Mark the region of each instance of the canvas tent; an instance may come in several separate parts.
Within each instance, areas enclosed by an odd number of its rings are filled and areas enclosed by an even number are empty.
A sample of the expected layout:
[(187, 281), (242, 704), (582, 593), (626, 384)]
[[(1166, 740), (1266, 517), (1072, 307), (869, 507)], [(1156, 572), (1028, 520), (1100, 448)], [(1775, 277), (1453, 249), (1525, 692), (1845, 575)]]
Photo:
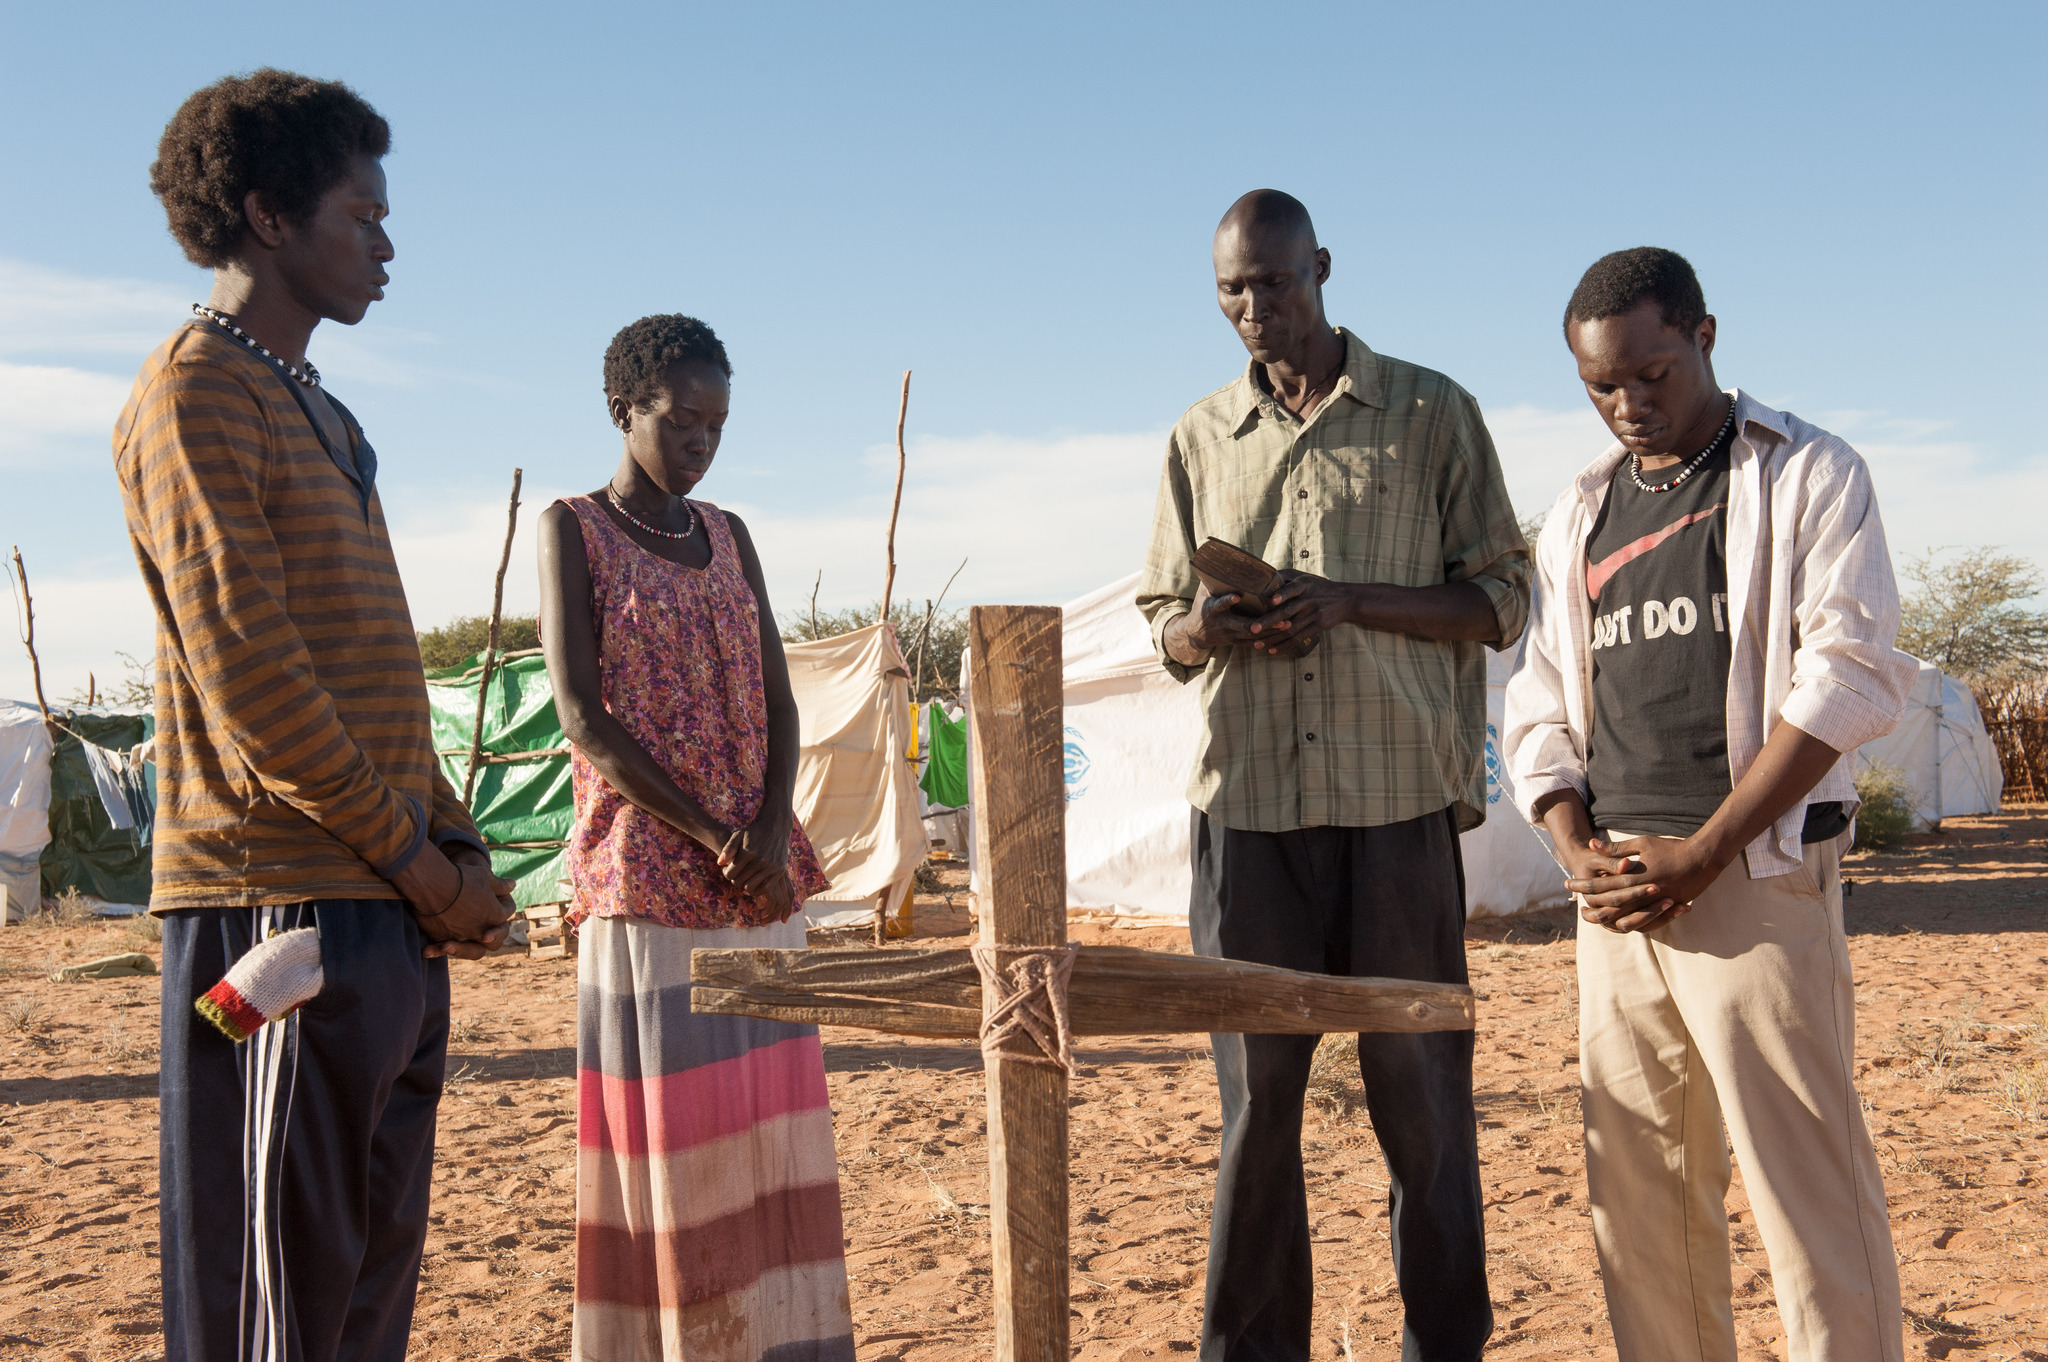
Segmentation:
[(833, 887), (806, 905), (806, 921), (813, 926), (842, 925), (871, 917), (880, 903), (898, 904), (910, 892), (915, 870), (931, 849), (921, 815), (913, 755), (916, 746), (907, 667), (890, 628), (879, 624), (832, 638), (784, 646), (801, 721), (801, 752), (794, 805)]
[[(1147, 918), (1185, 920), (1188, 905), (1190, 815), (1184, 788), (1200, 729), (1198, 684), (1181, 685), (1165, 673), (1155, 658), (1146, 622), (1134, 605), (1138, 579), (1135, 573), (1063, 606), (1069, 912), (1135, 922)], [(1561, 877), (1541, 837), (1515, 813), (1497, 747), (1504, 687), (1513, 656), (1488, 653), (1487, 822), (1462, 837), (1471, 916), (1501, 916), (1563, 900)]]
[[(35, 705), (0, 700), (0, 882), (6, 888), (9, 920), (17, 920), (36, 910), (41, 898), (73, 889), (121, 910), (140, 911), (150, 894), (149, 814), (154, 792), (154, 766), (146, 762), (133, 772), (126, 755), (155, 732), (152, 714), (105, 707), (69, 707), (53, 712), (61, 725), (53, 741)], [(135, 789), (142, 816), (123, 798), (123, 787)]]
[(2002, 797), (2003, 773), (1996, 747), (1985, 726), (1976, 699), (1968, 686), (1922, 660), (1902, 717), (1892, 733), (1861, 748), (1857, 754), (1857, 770), (1879, 763), (1901, 769), (1910, 792), (1912, 823), (1917, 832), (1936, 826), (1942, 818), (1997, 812)]
[(41, 855), (49, 840), (48, 811), (52, 744), (48, 730), (35, 706), (0, 700), (0, 887), (7, 921), (22, 920), (40, 901)]

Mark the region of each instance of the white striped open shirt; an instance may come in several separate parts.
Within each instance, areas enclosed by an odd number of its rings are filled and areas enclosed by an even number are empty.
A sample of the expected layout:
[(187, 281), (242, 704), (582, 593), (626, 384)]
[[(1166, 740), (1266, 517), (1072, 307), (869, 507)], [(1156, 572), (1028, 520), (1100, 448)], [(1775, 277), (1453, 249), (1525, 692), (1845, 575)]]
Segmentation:
[[(1900, 614), (1895, 578), (1868, 470), (1861, 456), (1842, 439), (1737, 391), (1726, 543), (1728, 592), (1733, 649), (1725, 704), (1731, 781), (1739, 784), (1778, 722), (1785, 721), (1845, 754), (1891, 730), (1899, 719), (1917, 664), (1894, 647)], [(1592, 707), (1586, 544), (1612, 479), (1627, 454), (1617, 442), (1580, 473), (1554, 505), (1536, 547), (1534, 581), (1525, 651), (1506, 689), (1503, 746), (1519, 808), (1533, 823), (1535, 803), (1560, 789), (1587, 795), (1586, 754)], [(1807, 803), (1837, 801), (1856, 806), (1851, 762), (1843, 759), (1809, 793), (1745, 850), (1752, 879), (1788, 873), (1801, 865), (1801, 839)]]

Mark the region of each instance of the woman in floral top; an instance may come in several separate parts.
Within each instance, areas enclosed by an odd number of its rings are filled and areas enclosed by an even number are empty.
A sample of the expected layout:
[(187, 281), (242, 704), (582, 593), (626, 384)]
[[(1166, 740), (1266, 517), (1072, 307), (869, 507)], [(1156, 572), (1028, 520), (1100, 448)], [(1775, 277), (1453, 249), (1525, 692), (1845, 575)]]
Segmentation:
[(610, 1362), (688, 1358), (692, 1362), (851, 1362), (853, 1357), (837, 1175), (820, 1045), (814, 1027), (690, 1013), (689, 952), (700, 947), (802, 947), (800, 904), (827, 884), (791, 805), (799, 747), (798, 716), (756, 552), (743, 523), (706, 502), (685, 499), (712, 465), (729, 408), (731, 365), (711, 329), (689, 316), (648, 316), (619, 332), (606, 353), (603, 372), (611, 420), (624, 433), (624, 457), (604, 489), (553, 503), (540, 517), (541, 631), (559, 715), (571, 743), (576, 821), (567, 856), (579, 933), (579, 1134), (577, 1268), (572, 1357)]

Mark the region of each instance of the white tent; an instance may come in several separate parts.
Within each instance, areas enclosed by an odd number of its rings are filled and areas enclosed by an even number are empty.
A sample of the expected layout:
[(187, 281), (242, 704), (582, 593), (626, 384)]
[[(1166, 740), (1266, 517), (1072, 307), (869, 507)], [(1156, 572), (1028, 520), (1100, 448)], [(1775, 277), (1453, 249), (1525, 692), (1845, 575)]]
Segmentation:
[(1968, 686), (1922, 660), (1901, 721), (1891, 734), (1857, 750), (1857, 771), (1878, 763), (1901, 769), (1911, 793), (1913, 826), (1916, 831), (1929, 830), (1943, 818), (1996, 812), (2000, 806), (2004, 779), (1996, 747), (1984, 724), (1976, 699)]
[(1178, 684), (1157, 662), (1145, 620), (1135, 606), (1136, 573), (1064, 605), (1062, 633), (1069, 912), (1127, 917), (1186, 918), (1190, 887), (1189, 851), (1190, 811), (1184, 794), (1201, 723), (1198, 686)]
[(912, 728), (907, 668), (890, 629), (877, 625), (826, 640), (784, 645), (801, 722), (801, 751), (793, 804), (833, 887), (805, 905), (805, 919), (810, 926), (838, 925), (871, 917), (882, 900), (897, 904), (909, 890), (916, 869), (929, 852), (911, 760)]
[[(1146, 622), (1135, 606), (1136, 574), (1066, 604), (1063, 629), (1067, 804), (1067, 850), (1070, 912), (1132, 920), (1186, 918), (1190, 887), (1189, 848), (1190, 814), (1184, 791), (1200, 728), (1198, 684), (1181, 685), (1163, 672), (1154, 655)], [(1471, 916), (1500, 916), (1564, 900), (1561, 878), (1543, 840), (1514, 812), (1497, 749), (1504, 686), (1513, 655), (1488, 655), (1487, 822), (1462, 838)]]
[(0, 896), (0, 921), (20, 921), (40, 905), (40, 856), (49, 839), (48, 807), (50, 794), (52, 742), (37, 707), (0, 699)]

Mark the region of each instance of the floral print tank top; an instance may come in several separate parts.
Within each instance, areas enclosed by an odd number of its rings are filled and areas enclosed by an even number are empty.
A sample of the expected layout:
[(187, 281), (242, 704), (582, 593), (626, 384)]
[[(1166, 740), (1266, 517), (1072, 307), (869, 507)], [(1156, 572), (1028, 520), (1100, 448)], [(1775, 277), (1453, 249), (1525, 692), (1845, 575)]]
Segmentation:
[[(563, 499), (578, 517), (589, 567), (604, 707), (711, 816), (730, 826), (745, 826), (757, 816), (764, 798), (767, 728), (756, 596), (744, 576), (727, 519), (713, 504), (692, 501), (713, 548), (709, 563), (699, 570), (666, 560), (635, 543), (590, 496)], [(755, 921), (753, 902), (722, 877), (715, 852), (623, 797), (575, 750), (571, 765), (575, 819), (566, 858), (574, 893), (573, 917), (628, 917), (686, 929), (743, 926)], [(788, 867), (798, 904), (828, 884), (803, 828), (793, 822)]]

